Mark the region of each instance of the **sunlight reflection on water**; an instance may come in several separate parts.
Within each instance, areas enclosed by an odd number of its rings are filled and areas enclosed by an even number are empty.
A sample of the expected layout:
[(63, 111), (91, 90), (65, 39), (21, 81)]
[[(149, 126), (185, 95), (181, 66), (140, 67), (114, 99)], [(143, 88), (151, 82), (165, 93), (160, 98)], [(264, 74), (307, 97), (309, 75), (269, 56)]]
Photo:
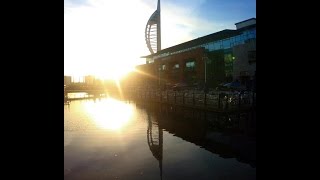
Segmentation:
[[(65, 180), (100, 179), (139, 179), (198, 179), (202, 180), (217, 179), (255, 179), (256, 170), (247, 163), (240, 162), (235, 155), (224, 150), (222, 146), (218, 144), (206, 145), (208, 141), (209, 135), (215, 133), (205, 126), (207, 122), (200, 119), (190, 120), (174, 117), (168, 119), (164, 112), (155, 112), (149, 106), (143, 107), (136, 104), (107, 97), (103, 98), (71, 101), (70, 105), (64, 105), (64, 160)], [(197, 142), (204, 142), (202, 148)]]
[(119, 130), (124, 126), (131, 120), (133, 112), (133, 107), (130, 105), (114, 99), (112, 98), (107, 98), (109, 99), (104, 99), (99, 102), (95, 103), (91, 101), (86, 102), (85, 107), (85, 108), (90, 115), (97, 126), (104, 129), (115, 130)]

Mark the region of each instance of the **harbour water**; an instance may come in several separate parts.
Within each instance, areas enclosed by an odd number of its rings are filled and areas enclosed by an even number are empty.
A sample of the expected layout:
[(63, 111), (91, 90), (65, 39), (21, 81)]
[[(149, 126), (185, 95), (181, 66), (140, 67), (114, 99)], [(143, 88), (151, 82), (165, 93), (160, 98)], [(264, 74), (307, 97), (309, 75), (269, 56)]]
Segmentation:
[(255, 137), (247, 126), (254, 126), (247, 118), (252, 119), (252, 114), (220, 115), (188, 109), (178, 109), (173, 107), (154, 104), (140, 104), (110, 97), (104, 97), (95, 99), (75, 100), (64, 106), (64, 180), (125, 179), (144, 179), (148, 180), (191, 179), (207, 180), (212, 179), (222, 180), (231, 179), (256, 179)]

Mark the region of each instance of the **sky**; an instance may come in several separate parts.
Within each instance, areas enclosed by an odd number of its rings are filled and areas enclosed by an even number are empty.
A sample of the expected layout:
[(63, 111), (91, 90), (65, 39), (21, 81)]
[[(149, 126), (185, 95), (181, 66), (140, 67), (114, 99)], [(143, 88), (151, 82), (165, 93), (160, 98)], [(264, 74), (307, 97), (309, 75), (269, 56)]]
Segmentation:
[[(74, 76), (94, 75), (106, 79), (115, 79), (120, 77), (132, 70), (137, 65), (145, 63), (145, 59), (139, 57), (150, 54), (146, 44), (144, 32), (146, 24), (150, 16), (157, 9), (157, 0), (64, 0), (64, 74)], [(226, 29), (235, 29), (235, 23), (251, 18), (256, 18), (256, 0), (161, 0), (161, 47), (164, 49), (206, 35)]]

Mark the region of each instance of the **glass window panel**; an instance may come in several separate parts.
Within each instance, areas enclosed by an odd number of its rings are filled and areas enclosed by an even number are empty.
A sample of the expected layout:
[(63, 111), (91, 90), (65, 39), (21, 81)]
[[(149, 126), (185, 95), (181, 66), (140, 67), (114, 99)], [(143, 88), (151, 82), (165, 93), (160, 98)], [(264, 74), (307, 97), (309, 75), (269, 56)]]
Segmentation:
[(214, 45), (214, 49), (216, 50), (220, 48), (220, 46), (219, 42), (215, 42)]
[(226, 48), (224, 49), (229, 48), (230, 48), (230, 40), (228, 39), (226, 40), (224, 40), (223, 43), (223, 48)]
[(212, 42), (210, 43), (209, 44), (209, 48), (207, 48), (211, 51), (214, 50), (214, 47)]

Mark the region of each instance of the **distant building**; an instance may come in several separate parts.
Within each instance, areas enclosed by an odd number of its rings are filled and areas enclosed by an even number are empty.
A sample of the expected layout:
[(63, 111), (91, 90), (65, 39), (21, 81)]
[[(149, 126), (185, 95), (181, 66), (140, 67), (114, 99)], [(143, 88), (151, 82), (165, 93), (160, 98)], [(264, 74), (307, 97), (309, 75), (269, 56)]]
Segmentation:
[(71, 78), (72, 80), (71, 76), (64, 76), (64, 85), (70, 85), (72, 83)]
[(84, 78), (85, 81), (83, 82), (87, 85), (94, 85), (95, 84), (95, 80), (96, 80), (94, 76), (90, 75), (86, 76)]
[(231, 30), (227, 29), (174, 46), (158, 51), (157, 52), (143, 57), (146, 58), (146, 64), (135, 67), (143, 73), (138, 75), (136, 79), (142, 85), (147, 83), (150, 86), (155, 86), (172, 85), (178, 83), (201, 86), (205, 84), (209, 87), (215, 87), (221, 83), (230, 82), (237, 79), (244, 84), (248, 84), (248, 81), (252, 80), (256, 70), (255, 60), (256, 46), (256, 18), (252, 18), (235, 24), (237, 28), (236, 30)]

